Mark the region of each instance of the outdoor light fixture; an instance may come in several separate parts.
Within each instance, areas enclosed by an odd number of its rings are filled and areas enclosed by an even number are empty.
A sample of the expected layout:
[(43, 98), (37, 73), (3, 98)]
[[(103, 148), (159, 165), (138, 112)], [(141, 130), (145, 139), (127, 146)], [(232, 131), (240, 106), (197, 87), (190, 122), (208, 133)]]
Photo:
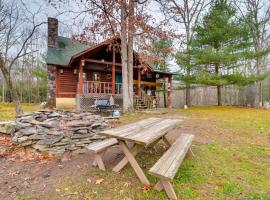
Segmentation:
[(63, 74), (63, 69), (60, 69), (60, 73)]
[(75, 74), (79, 73), (78, 72), (77, 68), (76, 70), (75, 68), (73, 72), (75, 73), (73, 74)]
[(106, 79), (111, 79), (112, 78), (111, 74), (107, 74), (106, 77)]

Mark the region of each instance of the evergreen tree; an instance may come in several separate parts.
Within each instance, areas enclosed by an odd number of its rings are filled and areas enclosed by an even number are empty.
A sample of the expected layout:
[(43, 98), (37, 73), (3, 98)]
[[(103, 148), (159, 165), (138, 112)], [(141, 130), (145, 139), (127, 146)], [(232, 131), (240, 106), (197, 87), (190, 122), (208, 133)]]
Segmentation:
[(244, 74), (245, 70), (245, 64), (248, 60), (253, 58), (255, 54), (251, 51), (250, 34), (249, 30), (242, 19), (237, 17), (236, 9), (226, 0), (215, 0), (211, 5), (210, 9), (203, 19), (201, 23), (195, 27), (195, 37), (192, 43), (192, 54), (191, 52), (192, 65), (196, 65), (196, 76), (188, 77), (191, 82), (217, 86), (218, 105), (221, 105), (221, 86), (230, 84), (243, 85), (249, 84), (257, 80), (258, 77), (254, 75), (250, 76)]

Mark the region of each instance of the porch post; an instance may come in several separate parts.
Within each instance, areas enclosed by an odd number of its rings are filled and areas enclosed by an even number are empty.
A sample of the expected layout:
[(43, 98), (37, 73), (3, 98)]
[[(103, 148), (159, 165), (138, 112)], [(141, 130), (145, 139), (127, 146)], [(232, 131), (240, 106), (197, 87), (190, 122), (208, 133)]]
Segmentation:
[(115, 86), (116, 88), (115, 81), (115, 46), (113, 42), (113, 58), (112, 73), (112, 94), (115, 94)]
[(79, 94), (83, 94), (83, 68), (85, 64), (85, 60), (81, 60), (79, 68)]
[(167, 106), (168, 108), (172, 108), (172, 88), (173, 90), (172, 81), (172, 75), (169, 75), (168, 80), (169, 85), (168, 86), (168, 93), (167, 102)]
[(141, 81), (141, 75), (140, 66), (138, 69), (138, 95), (140, 95)]

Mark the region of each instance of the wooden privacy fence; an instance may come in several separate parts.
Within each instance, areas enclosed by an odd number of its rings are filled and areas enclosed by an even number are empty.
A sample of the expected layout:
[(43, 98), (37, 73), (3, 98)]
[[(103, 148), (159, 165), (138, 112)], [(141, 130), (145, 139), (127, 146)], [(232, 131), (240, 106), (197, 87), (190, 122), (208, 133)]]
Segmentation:
[[(225, 105), (229, 105), (244, 106), (251, 105), (251, 106), (254, 104), (256, 89), (254, 86), (249, 86), (240, 88), (236, 86), (225, 86), (221, 88), (222, 104)], [(193, 86), (190, 91), (191, 95), (191, 105), (196, 106), (218, 105), (217, 104), (217, 88), (214, 86), (203, 86), (199, 85), (197, 86)], [(172, 104), (174, 108), (183, 108), (185, 104), (186, 95), (186, 91), (185, 89), (181, 89), (175, 90), (174, 88), (172, 95)], [(163, 91), (161, 91), (157, 93), (158, 98), (160, 107), (164, 107), (164, 104)]]

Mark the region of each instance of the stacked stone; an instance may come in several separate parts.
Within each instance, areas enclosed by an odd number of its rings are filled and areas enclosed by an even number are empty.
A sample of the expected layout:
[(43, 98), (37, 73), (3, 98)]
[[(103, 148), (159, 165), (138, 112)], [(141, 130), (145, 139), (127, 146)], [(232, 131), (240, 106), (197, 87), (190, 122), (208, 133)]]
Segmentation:
[(13, 134), (12, 142), (20, 146), (27, 147), (31, 147), (38, 151), (43, 152), (47, 152), (51, 154), (58, 155), (63, 154), (66, 150), (70, 151), (74, 154), (83, 153), (87, 151), (85, 147), (91, 143), (95, 141), (104, 139), (104, 137), (97, 134), (102, 130), (109, 128), (108, 124), (104, 120), (101, 116), (90, 113), (79, 113), (67, 111), (59, 110), (42, 110), (26, 115), (18, 116), (15, 121), (15, 131)]

